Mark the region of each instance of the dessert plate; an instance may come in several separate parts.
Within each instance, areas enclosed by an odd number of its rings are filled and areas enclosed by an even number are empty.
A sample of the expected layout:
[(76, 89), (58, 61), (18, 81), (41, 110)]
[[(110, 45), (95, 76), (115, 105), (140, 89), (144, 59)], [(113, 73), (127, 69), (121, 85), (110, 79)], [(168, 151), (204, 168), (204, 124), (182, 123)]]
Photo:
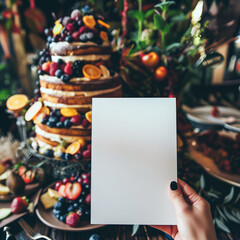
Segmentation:
[(188, 142), (188, 145), (189, 151), (193, 159), (200, 165), (211, 175), (227, 183), (240, 187), (240, 175), (223, 172), (224, 171), (220, 170), (214, 161), (214, 160), (206, 156), (202, 153), (199, 151), (197, 151), (197, 141), (193, 139)]
[(213, 106), (201, 106), (203, 107), (190, 108), (186, 107), (182, 108), (185, 110), (187, 118), (191, 121), (196, 124), (200, 124), (208, 126), (217, 127), (224, 127), (225, 125), (226, 124), (236, 122), (234, 121), (240, 122), (240, 111), (236, 109), (228, 107), (218, 106), (217, 107), (220, 113), (220, 117), (215, 117), (211, 115), (211, 112), (213, 108)]
[[(71, 227), (64, 223), (58, 220), (57, 219), (52, 212), (52, 209), (46, 210), (44, 208), (41, 203), (37, 205), (36, 213), (38, 217), (43, 223), (49, 227), (54, 228), (59, 230), (70, 231), (86, 231), (96, 229), (105, 226), (105, 225), (98, 224), (94, 225), (86, 221), (81, 221), (81, 225), (78, 227)], [(55, 184), (51, 184), (41, 193), (45, 193), (49, 187), (51, 187)]]

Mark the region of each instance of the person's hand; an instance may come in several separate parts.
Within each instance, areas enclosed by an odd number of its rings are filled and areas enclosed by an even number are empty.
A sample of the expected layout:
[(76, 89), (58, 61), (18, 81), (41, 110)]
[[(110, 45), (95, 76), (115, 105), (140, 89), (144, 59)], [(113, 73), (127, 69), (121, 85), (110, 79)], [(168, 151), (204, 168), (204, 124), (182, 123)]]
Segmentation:
[(171, 182), (170, 188), (169, 192), (171, 201), (173, 204), (175, 209), (177, 222), (177, 226), (162, 226), (152, 225), (152, 227), (156, 228), (166, 233), (171, 236), (175, 240), (217, 240), (216, 235), (211, 214), (210, 206), (208, 202), (203, 198), (196, 193), (189, 185), (182, 180), (178, 179), (178, 184), (175, 182)]

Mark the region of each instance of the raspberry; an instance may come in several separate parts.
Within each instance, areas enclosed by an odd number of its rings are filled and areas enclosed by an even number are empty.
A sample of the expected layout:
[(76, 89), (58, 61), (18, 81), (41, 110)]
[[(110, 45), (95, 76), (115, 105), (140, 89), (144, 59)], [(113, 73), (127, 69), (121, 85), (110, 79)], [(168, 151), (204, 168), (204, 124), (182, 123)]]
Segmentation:
[(75, 115), (77, 116), (73, 116), (71, 119), (72, 124), (73, 122), (73, 125), (80, 125), (82, 119), (81, 115)]
[(69, 32), (73, 32), (75, 29), (74, 25), (72, 23), (68, 23), (66, 26), (66, 28)]
[(51, 76), (55, 76), (55, 73), (58, 68), (59, 70), (59, 67), (57, 63), (55, 62), (51, 62), (50, 64), (50, 68), (49, 73)]
[(72, 75), (73, 72), (71, 62), (68, 62), (64, 68), (64, 72), (69, 75)]
[(50, 67), (50, 62), (45, 62), (42, 66), (42, 70), (47, 73), (49, 73)]
[(77, 41), (79, 38), (80, 33), (77, 31), (73, 32), (72, 35), (73, 39)]
[(81, 34), (88, 31), (89, 29), (89, 28), (85, 26), (81, 26), (83, 27), (80, 27), (79, 32), (79, 34)]
[(85, 128), (87, 128), (90, 124), (88, 120), (87, 119), (83, 119), (82, 122), (82, 126)]
[(66, 224), (67, 224), (72, 227), (76, 227), (79, 226), (80, 222), (80, 218), (78, 214), (76, 213), (71, 213), (67, 216), (66, 220)]

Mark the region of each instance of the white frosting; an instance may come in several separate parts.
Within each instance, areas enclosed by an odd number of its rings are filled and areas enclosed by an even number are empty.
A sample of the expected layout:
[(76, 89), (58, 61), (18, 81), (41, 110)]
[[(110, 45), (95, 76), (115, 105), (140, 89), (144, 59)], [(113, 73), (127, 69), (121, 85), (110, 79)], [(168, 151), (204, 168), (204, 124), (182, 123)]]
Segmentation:
[(62, 59), (63, 61), (67, 63), (69, 62), (73, 62), (77, 60), (84, 61), (98, 61), (102, 60), (105, 61), (109, 59), (110, 59), (111, 55), (112, 54), (98, 55), (94, 54), (90, 54), (88, 55), (75, 55), (69, 56), (71, 55), (65, 56), (53, 56), (51, 57), (53, 62), (57, 62), (59, 60), (57, 59)]
[(92, 106), (91, 104), (74, 105), (70, 105), (59, 103), (54, 103), (46, 101), (44, 101), (44, 105), (49, 107), (56, 108), (90, 108), (91, 110)]
[(104, 90), (90, 91), (65, 91), (57, 90), (46, 88), (41, 87), (40, 89), (41, 93), (43, 93), (56, 96), (57, 97), (68, 97), (81, 96), (90, 97), (97, 96), (101, 94), (109, 93), (114, 92), (120, 89), (121, 89), (121, 85), (118, 86), (114, 88)]
[(38, 127), (37, 125), (35, 131), (35, 132), (40, 135), (44, 137), (49, 139), (49, 140), (61, 143), (64, 139), (67, 143), (71, 143), (79, 140), (83, 138), (86, 140), (90, 140), (92, 138), (90, 137), (83, 137), (73, 136), (69, 136), (57, 134), (50, 133), (46, 132)]
[(46, 81), (51, 83), (62, 84), (63, 83), (60, 79), (55, 76), (45, 75), (40, 75), (40, 80), (46, 80)]

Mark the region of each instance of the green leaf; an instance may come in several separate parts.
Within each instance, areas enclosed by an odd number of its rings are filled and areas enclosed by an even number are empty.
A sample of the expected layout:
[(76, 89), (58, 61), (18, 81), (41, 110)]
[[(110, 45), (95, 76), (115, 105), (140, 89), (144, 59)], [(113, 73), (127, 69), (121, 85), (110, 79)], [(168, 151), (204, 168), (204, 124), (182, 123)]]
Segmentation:
[(139, 21), (143, 21), (144, 17), (144, 15), (142, 11), (136, 10), (131, 10), (129, 11), (128, 12), (128, 16), (131, 18), (137, 19)]
[(167, 11), (167, 9), (168, 9), (170, 5), (175, 4), (175, 1), (166, 1), (155, 5), (154, 7), (157, 8), (157, 7), (161, 8), (162, 11)]
[(218, 195), (214, 193), (208, 192), (207, 195), (216, 199), (219, 199), (219, 196)]
[(217, 218), (215, 220), (216, 225), (222, 230), (228, 233), (230, 233), (230, 229), (228, 228), (224, 222)]
[(154, 9), (151, 9), (147, 11), (144, 15), (144, 17), (145, 19), (153, 15), (155, 11)]
[(203, 173), (200, 177), (200, 186), (203, 190), (205, 187), (205, 181)]
[(224, 208), (223, 211), (226, 217), (230, 220), (234, 222), (239, 224), (240, 222), (240, 218), (238, 218), (229, 212), (228, 212), (226, 208)]
[(141, 225), (133, 225), (132, 232), (132, 236), (134, 236), (137, 232), (140, 226)]
[(217, 206), (216, 209), (219, 214), (222, 218), (223, 220), (227, 221), (227, 218), (226, 217), (220, 208)]
[(230, 193), (224, 198), (224, 204), (229, 203), (232, 199), (234, 195), (234, 187), (231, 187)]
[(157, 28), (158, 29), (162, 31), (163, 31), (167, 23), (166, 22), (161, 15), (155, 14), (154, 17), (154, 24)]
[(186, 20), (186, 16), (182, 13), (179, 14), (171, 18), (171, 21), (174, 22), (182, 22)]
[(172, 24), (166, 24), (162, 32), (166, 34), (169, 32), (172, 26)]
[(181, 46), (181, 44), (179, 43), (173, 43), (169, 45), (166, 47), (166, 50), (167, 52), (173, 50), (175, 48), (180, 48)]

